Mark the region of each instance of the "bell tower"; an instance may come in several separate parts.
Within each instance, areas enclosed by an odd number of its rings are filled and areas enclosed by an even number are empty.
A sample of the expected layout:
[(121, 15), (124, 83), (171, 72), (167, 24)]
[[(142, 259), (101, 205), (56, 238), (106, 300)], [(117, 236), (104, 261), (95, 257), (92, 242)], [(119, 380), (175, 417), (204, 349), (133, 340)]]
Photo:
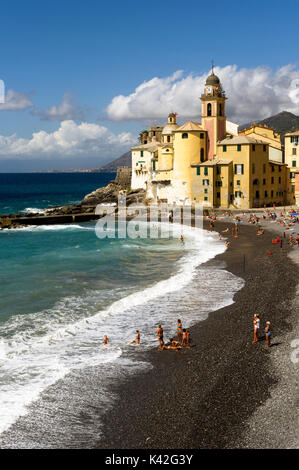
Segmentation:
[(212, 159), (215, 157), (217, 149), (216, 142), (226, 137), (226, 125), (225, 104), (226, 98), (219, 79), (214, 73), (213, 63), (212, 65), (212, 72), (207, 78), (205, 85), (204, 92), (200, 98), (202, 103), (201, 108), (202, 121), (201, 123), (204, 129), (208, 131), (208, 141), (207, 143), (208, 159)]

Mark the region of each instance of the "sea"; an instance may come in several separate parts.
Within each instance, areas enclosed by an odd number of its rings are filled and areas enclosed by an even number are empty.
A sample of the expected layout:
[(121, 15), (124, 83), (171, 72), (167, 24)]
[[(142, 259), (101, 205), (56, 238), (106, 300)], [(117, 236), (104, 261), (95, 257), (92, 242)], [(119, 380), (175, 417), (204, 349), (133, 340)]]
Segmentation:
[[(98, 446), (105, 433), (102, 423), (103, 416), (116, 403), (115, 384), (151, 367), (145, 352), (157, 347), (156, 329), (159, 322), (163, 326), (166, 339), (175, 334), (177, 317), (181, 319), (185, 328), (207, 318), (210, 312), (232, 303), (234, 295), (243, 285), (243, 280), (226, 271), (223, 262), (204, 264), (226, 250), (224, 240), (218, 240), (217, 234), (188, 227), (184, 229), (184, 245), (180, 240), (181, 227), (174, 224), (171, 238), (97, 238), (96, 222), (21, 228), (0, 230), (0, 448), (90, 448)], [(52, 206), (77, 203), (88, 193), (114, 179), (115, 174), (100, 173), (36, 174), (0, 174), (0, 213), (41, 211)], [(141, 332), (141, 345), (128, 344), (136, 335), (136, 328)], [(102, 345), (104, 334), (111, 342), (107, 348)]]

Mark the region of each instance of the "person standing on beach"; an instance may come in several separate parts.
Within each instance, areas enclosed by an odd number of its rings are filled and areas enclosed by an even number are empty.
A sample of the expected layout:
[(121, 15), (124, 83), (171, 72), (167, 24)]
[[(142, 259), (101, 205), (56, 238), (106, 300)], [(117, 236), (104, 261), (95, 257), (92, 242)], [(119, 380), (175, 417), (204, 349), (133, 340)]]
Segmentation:
[(189, 350), (190, 346), (190, 333), (189, 329), (186, 329), (186, 348), (188, 348)]
[(179, 344), (182, 344), (183, 340), (183, 329), (182, 324), (180, 319), (178, 319), (177, 322), (177, 332), (178, 336)]
[(160, 323), (158, 326), (157, 332), (159, 344), (161, 349), (162, 349), (164, 344), (163, 335), (163, 329)]
[(265, 333), (266, 341), (266, 347), (269, 348), (270, 348), (271, 344), (270, 345), (271, 340), (271, 336), (270, 323), (268, 320), (266, 323)]
[(104, 338), (102, 346), (106, 346), (109, 345), (109, 340), (107, 336), (108, 335), (104, 335)]
[(252, 342), (253, 344), (259, 341), (259, 337), (258, 335), (259, 331), (260, 323), (259, 315), (255, 314), (254, 317), (253, 325), (254, 333), (254, 338)]

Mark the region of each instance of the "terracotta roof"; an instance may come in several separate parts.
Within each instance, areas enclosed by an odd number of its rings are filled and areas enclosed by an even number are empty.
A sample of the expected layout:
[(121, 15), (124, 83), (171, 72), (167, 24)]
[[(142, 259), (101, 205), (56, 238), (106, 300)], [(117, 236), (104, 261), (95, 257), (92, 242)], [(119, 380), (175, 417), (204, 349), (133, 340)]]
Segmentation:
[(176, 132), (183, 131), (202, 131), (204, 130), (202, 126), (198, 123), (193, 121), (189, 121), (185, 123), (177, 129), (176, 128)]
[(298, 130), (290, 133), (285, 134), (285, 138), (287, 136), (298, 136), (299, 134), (299, 128)]
[(261, 140), (254, 139), (246, 136), (236, 136), (232, 138), (227, 138), (217, 142), (217, 145), (227, 145), (254, 144), (264, 144), (265, 142)]
[(233, 160), (231, 159), (214, 159), (212, 160), (208, 160), (204, 162), (200, 162), (192, 164), (191, 163), (191, 167), (206, 166), (226, 165), (227, 165), (233, 162)]
[(158, 150), (158, 147), (161, 146), (161, 143), (157, 142), (148, 142), (150, 143), (135, 146), (130, 149), (136, 150), (140, 149), (141, 150), (146, 150), (154, 152), (154, 151)]

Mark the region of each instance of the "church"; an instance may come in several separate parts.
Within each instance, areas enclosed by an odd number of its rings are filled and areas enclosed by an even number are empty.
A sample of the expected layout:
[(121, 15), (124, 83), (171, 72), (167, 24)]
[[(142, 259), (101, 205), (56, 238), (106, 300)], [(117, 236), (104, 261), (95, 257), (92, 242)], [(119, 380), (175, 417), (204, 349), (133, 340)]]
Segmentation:
[(255, 125), (238, 132), (238, 125), (226, 120), (226, 96), (219, 79), (212, 68), (211, 74), (207, 77), (203, 93), (200, 98), (201, 102), (201, 123), (190, 121), (178, 126), (175, 113), (169, 113), (168, 122), (164, 127), (151, 127), (141, 135), (141, 144), (132, 148), (132, 189), (146, 189), (146, 197), (149, 202), (165, 202), (170, 204), (183, 205), (201, 204), (205, 207), (245, 209), (277, 205), (291, 205), (296, 201), (292, 187), (289, 168), (283, 161), (283, 154), (279, 135), (272, 129), (264, 126)]

